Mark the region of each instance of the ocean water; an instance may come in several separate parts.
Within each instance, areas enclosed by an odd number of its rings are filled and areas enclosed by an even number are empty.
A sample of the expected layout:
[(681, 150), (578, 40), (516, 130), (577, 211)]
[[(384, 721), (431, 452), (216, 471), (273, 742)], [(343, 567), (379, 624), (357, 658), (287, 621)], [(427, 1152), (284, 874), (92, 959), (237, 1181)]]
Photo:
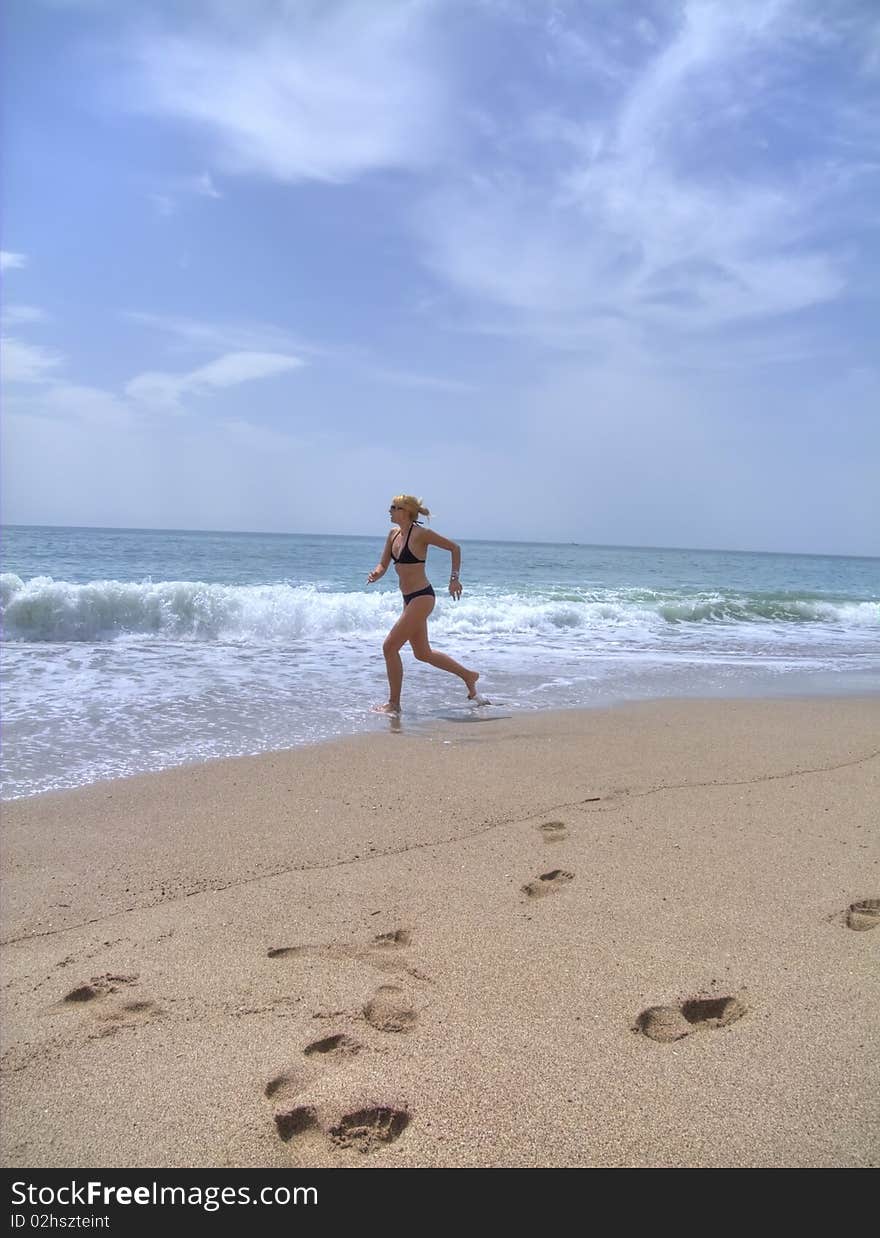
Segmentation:
[[(263, 752), (396, 725), (368, 709), (388, 697), (381, 640), (402, 609), (393, 566), (375, 586), (364, 583), (381, 552), (386, 528), (364, 537), (6, 526), (3, 532), (0, 589), (2, 620), (2, 796), (7, 799), (218, 757)], [(439, 596), (429, 627), (432, 645), (481, 672), (480, 689), (493, 703), (476, 711), (467, 705), (459, 679), (414, 660), (405, 648), (402, 728), (425, 732), (438, 717), (466, 722), (520, 711), (592, 706), (658, 697), (877, 693), (880, 689), (880, 559), (580, 545), (462, 541), (464, 597), (456, 603), (445, 593), (450, 557), (432, 547), (427, 570)]]

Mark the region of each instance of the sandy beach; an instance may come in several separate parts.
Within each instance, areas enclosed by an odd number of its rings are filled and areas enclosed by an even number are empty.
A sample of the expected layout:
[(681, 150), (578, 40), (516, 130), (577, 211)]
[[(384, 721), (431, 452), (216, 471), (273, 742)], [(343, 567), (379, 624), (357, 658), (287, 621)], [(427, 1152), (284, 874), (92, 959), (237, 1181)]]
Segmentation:
[(31, 1167), (782, 1166), (868, 1166), (880, 1163), (878, 1000), (880, 996), (880, 698), (652, 701), (607, 709), (497, 718), (487, 710), (436, 723), (282, 752), (192, 766), (13, 801), (2, 809), (2, 1162)]

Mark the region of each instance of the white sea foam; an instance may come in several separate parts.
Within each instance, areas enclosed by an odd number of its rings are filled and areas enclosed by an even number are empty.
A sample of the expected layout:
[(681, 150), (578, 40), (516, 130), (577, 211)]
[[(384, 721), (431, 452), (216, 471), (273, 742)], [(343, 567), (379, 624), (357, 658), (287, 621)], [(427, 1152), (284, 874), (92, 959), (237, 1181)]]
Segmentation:
[[(368, 709), (387, 692), (382, 640), (402, 610), (391, 574), (379, 586), (362, 586), (363, 545), (328, 539), (226, 539), (174, 534), (43, 533), (28, 533), (32, 571), (0, 574), (0, 610), (3, 622), (3, 797), (10, 798), (193, 761), (283, 748), (388, 724)], [(811, 691), (880, 691), (880, 617), (871, 565), (820, 564), (742, 556), (694, 564), (690, 554), (557, 548), (544, 568), (528, 547), (475, 547), (473, 580), (458, 604), (440, 589), (429, 631), (434, 647), (481, 671), (481, 689), (508, 710), (575, 707), (643, 697)], [(418, 661), (404, 648), (404, 727), (465, 712), (463, 684)], [(156, 575), (132, 581), (131, 563)]]
[[(8, 572), (0, 577), (0, 601), (5, 639), (31, 641), (105, 641), (133, 635), (196, 641), (283, 641), (341, 636), (371, 637), (386, 629), (399, 613), (401, 599), (396, 591), (335, 592), (310, 585), (231, 585), (193, 581), (127, 582), (104, 579), (82, 584), (40, 576), (26, 580)], [(500, 636), (603, 632), (615, 628), (656, 632), (677, 625), (831, 625), (850, 630), (880, 630), (880, 608), (877, 603), (813, 599), (787, 595), (661, 592), (644, 590), (596, 589), (587, 591), (501, 592), (470, 593), (455, 605), (442, 598), (432, 621), (441, 631)]]

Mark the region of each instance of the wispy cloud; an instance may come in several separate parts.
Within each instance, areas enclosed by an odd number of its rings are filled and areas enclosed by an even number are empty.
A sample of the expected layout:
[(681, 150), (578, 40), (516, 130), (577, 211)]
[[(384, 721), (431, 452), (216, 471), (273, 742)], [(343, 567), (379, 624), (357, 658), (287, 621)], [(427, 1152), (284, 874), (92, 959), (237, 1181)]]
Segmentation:
[(126, 427), (135, 425), (137, 418), (133, 409), (122, 399), (113, 393), (93, 386), (59, 381), (41, 394), (37, 407), (41, 417), (48, 417), (67, 424), (78, 423), (85, 426), (97, 428)]
[[(59, 352), (11, 337), (0, 339), (0, 371), (7, 394), (12, 386), (12, 406), (24, 414), (67, 420), (77, 420), (97, 425), (130, 424), (143, 419), (144, 413), (184, 413), (186, 397), (202, 398), (214, 391), (290, 372), (306, 364), (301, 358), (287, 353), (249, 349), (231, 349), (202, 366), (182, 372), (146, 371), (127, 381), (121, 394), (92, 385), (80, 384), (59, 372), (67, 359)], [(217, 342), (217, 332), (207, 324), (195, 324), (187, 320), (166, 320), (159, 317), (131, 315), (167, 329), (182, 329), (184, 334), (195, 335), (200, 347)], [(10, 317), (20, 322), (42, 321), (45, 315), (32, 307), (19, 307)], [(27, 389), (39, 385), (39, 395), (29, 394)]]
[(212, 389), (225, 388), (256, 379), (279, 375), (304, 365), (300, 358), (281, 354), (250, 352), (232, 352), (206, 365), (185, 373), (150, 371), (137, 376), (126, 384), (125, 392), (132, 400), (158, 410), (174, 412), (182, 411), (182, 398), (187, 395), (199, 396)]
[(129, 320), (162, 333), (171, 338), (173, 351), (190, 353), (212, 351), (288, 354), (291, 349), (305, 356), (344, 366), (347, 372), (360, 375), (372, 381), (410, 388), (458, 393), (474, 390), (474, 385), (453, 378), (380, 363), (365, 349), (344, 348), (304, 338), (278, 325), (267, 323), (223, 323), (130, 310), (124, 316)]
[(178, 315), (136, 311), (126, 311), (124, 318), (164, 334), (169, 338), (174, 349), (182, 351), (287, 353), (294, 348), (298, 353), (315, 354), (324, 351), (321, 346), (302, 339), (284, 328), (271, 323), (210, 321)]
[[(784, 315), (835, 299), (847, 285), (847, 253), (826, 223), (878, 170), (869, 158), (843, 164), (830, 150), (839, 137), (848, 84), (836, 81), (824, 128), (817, 131), (816, 118), (799, 119), (810, 93), (809, 75), (820, 63), (828, 38), (857, 40), (858, 28), (830, 29), (787, 0), (733, 5), (687, 0), (676, 23), (643, 24), (641, 44), (629, 40), (627, 62), (603, 46), (598, 13), (561, 4), (550, 24), (536, 32), (536, 41), (585, 66), (585, 90), (557, 91), (553, 106), (511, 115), (476, 173), (426, 193), (418, 223), (426, 257), (434, 272), (478, 305), (494, 305), (516, 316), (523, 330), (545, 339), (566, 328), (603, 335), (607, 327), (701, 330)], [(574, 13), (593, 19), (593, 30), (562, 20)]]
[[(184, 122), (208, 140), (204, 154), (229, 173), (283, 181), (348, 182), (372, 172), (406, 168), (417, 175), (407, 216), (425, 265), (480, 313), (490, 306), (509, 312), (540, 341), (575, 327), (602, 331), (615, 318), (639, 328), (694, 330), (777, 317), (835, 300), (846, 286), (848, 255), (819, 221), (848, 206), (879, 168), (859, 90), (871, 75), (878, 23), (862, 5), (830, 12), (811, 0), (683, 0), (675, 6), (654, 0), (635, 6), (586, 5), (567, 0), (545, 5), (508, 0), (458, 9), (451, 34), (444, 28), (443, 7), (427, 0), (385, 6), (333, 0), (321, 6), (260, 0), (244, 16), (232, 5), (210, 0), (199, 6), (200, 22), (174, 14), (138, 26), (127, 46), (136, 67), (133, 105)], [(493, 32), (521, 31), (516, 83), (491, 70)], [(859, 82), (825, 76), (817, 93), (811, 75), (822, 72), (829, 51), (857, 56)], [(160, 214), (176, 210), (176, 190), (165, 186), (153, 196)], [(209, 172), (191, 182), (188, 191), (217, 196)], [(461, 56), (469, 40), (486, 55)]]
[(477, 390), (477, 385), (446, 377), (379, 366), (367, 366), (358, 367), (372, 380), (407, 388), (430, 390), (452, 394), (458, 394)]
[(257, 173), (286, 183), (304, 180), (342, 182), (377, 168), (422, 167), (431, 161), (442, 133), (437, 119), (444, 86), (423, 45), (431, 4), (365, 5), (354, 0), (330, 0), (322, 5), (274, 3), (260, 0), (244, 8), (219, 2), (200, 6), (199, 20), (181, 24), (140, 26), (128, 45), (134, 72), (124, 85), (133, 106), (185, 122), (210, 137), (215, 164), (230, 173)]
[(38, 307), (20, 304), (10, 304), (3, 307), (2, 319), (6, 326), (14, 326), (48, 322), (49, 318), (46, 312)]
[(0, 271), (4, 271), (17, 268), (23, 268), (27, 262), (27, 257), (25, 254), (9, 251), (0, 251)]
[(23, 383), (43, 383), (51, 381), (57, 368), (64, 360), (63, 355), (38, 345), (33, 345), (11, 337), (5, 337), (0, 344), (0, 353), (2, 353), (2, 375), (4, 382)]
[(216, 187), (210, 173), (205, 172), (200, 175), (186, 179), (181, 186), (182, 190), (191, 192), (196, 195), (219, 200), (223, 196)]
[(177, 213), (183, 201), (194, 198), (207, 198), (219, 201), (223, 196), (216, 187), (210, 173), (206, 172), (199, 175), (176, 177), (165, 182), (160, 189), (155, 189), (149, 193), (149, 198), (160, 217), (169, 217)]
[[(74, 0), (62, 23), (36, 0), (39, 19), (25, 22), (18, 116), (36, 140), (14, 152), (40, 175), (19, 175), (20, 244), (46, 224), (46, 193), (69, 194), (79, 222), (77, 244), (29, 266), (18, 302), (85, 307), (56, 337), (67, 355), (20, 341), (37, 335), (35, 310), (21, 304), (8, 311), (13, 379), (3, 412), (16, 418), (18, 508), (82, 513), (85, 493), (115, 485), (120, 523), (209, 521), (233, 528), (245, 509), (252, 527), (314, 528), (328, 471), (353, 502), (351, 519), (373, 519), (378, 481), (421, 486), (477, 536), (558, 537), (561, 526), (582, 540), (710, 540), (719, 545), (876, 547), (876, 368), (873, 361), (880, 156), (880, 9), (861, 0), (388, 0), (145, 1), (137, 6)], [(94, 199), (39, 133), (47, 108), (71, 102), (62, 126), (77, 166), (114, 169), (112, 191)], [(456, 491), (462, 458), (481, 479), (481, 523)], [(59, 79), (47, 101), (38, 70), (50, 53)], [(147, 498), (136, 514), (128, 491), (136, 473)], [(25, 266), (26, 254), (8, 252), (4, 269)], [(139, 312), (122, 314), (119, 288)], [(99, 124), (82, 123), (109, 101)]]

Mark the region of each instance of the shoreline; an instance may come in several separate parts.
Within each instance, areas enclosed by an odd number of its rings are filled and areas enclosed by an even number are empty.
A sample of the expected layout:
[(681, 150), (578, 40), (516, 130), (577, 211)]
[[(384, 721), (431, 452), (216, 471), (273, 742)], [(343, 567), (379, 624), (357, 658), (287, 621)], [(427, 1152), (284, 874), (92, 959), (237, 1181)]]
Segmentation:
[[(493, 713), (485, 719), (492, 721), (610, 711), (628, 707), (652, 704), (699, 702), (722, 704), (729, 701), (787, 701), (880, 700), (880, 690), (876, 687), (851, 687), (845, 692), (836, 691), (834, 681), (839, 673), (829, 674), (827, 691), (819, 690), (820, 674), (813, 672), (803, 675), (800, 691), (786, 683), (779, 691), (768, 692), (766, 683), (756, 684), (737, 692), (667, 696), (624, 696), (550, 708), (539, 707), (522, 710), (504, 701), (490, 703)], [(229, 762), (264, 758), (372, 737), (381, 739), (385, 731), (379, 731), (375, 714), (370, 710), (363, 713), (372, 715), (371, 730), (358, 730), (307, 740), (292, 746), (264, 749), (257, 752), (203, 757), (154, 769), (102, 778), (68, 787), (45, 789), (7, 798), (0, 794), (0, 812), (7, 806), (51, 795), (65, 795), (136, 778), (151, 778), (179, 770), (192, 769)], [(478, 717), (462, 719), (459, 714), (465, 703), (460, 702), (432, 714), (405, 711), (392, 729), (408, 729), (412, 736), (423, 735), (449, 722), (476, 721)]]
[[(4, 969), (2, 1087), (4, 1164), (37, 1166), (408, 1165), (869, 1165), (880, 1159), (880, 1128), (868, 1102), (880, 1079), (872, 1037), (880, 931), (850, 931), (844, 917), (851, 902), (880, 898), (880, 850), (876, 836), (880, 696), (665, 699), (501, 717), (444, 719), (393, 735), (362, 734), (259, 755), (220, 759), (5, 801), (2, 857)], [(709, 1002), (709, 1023), (687, 1023), (681, 1040), (665, 1043), (633, 1030), (654, 1006), (678, 1008), (691, 997)], [(346, 1134), (346, 1114), (373, 1112), (367, 1133)], [(727, 1022), (717, 1014), (728, 997), (745, 1013)]]

